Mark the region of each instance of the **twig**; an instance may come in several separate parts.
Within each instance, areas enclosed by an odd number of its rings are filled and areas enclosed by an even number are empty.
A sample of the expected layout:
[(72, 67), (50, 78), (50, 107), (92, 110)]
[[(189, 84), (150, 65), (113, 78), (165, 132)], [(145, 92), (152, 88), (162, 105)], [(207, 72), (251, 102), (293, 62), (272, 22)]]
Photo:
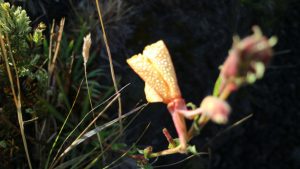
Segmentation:
[(57, 43), (56, 42), (55, 52), (53, 56), (53, 58), (54, 59), (50, 60), (52, 65), (53, 66), (51, 70), (53, 71), (54, 66), (56, 62), (58, 54), (60, 47), (62, 36), (63, 30), (64, 28), (65, 18), (62, 18), (60, 22), (59, 30), (58, 32), (58, 36), (56, 41)]

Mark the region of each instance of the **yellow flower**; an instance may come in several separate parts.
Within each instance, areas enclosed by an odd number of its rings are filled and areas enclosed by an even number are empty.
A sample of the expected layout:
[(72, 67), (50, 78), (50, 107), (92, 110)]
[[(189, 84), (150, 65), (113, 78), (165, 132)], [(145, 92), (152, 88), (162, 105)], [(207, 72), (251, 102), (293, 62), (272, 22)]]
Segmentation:
[(128, 59), (127, 58), (127, 62), (130, 66), (145, 82), (145, 90), (146, 98), (148, 102), (163, 102), (167, 104), (176, 99), (181, 98), (181, 94), (177, 82), (176, 74), (173, 65), (169, 52), (166, 46), (162, 40), (161, 40), (153, 44), (146, 46), (142, 54), (135, 55)]

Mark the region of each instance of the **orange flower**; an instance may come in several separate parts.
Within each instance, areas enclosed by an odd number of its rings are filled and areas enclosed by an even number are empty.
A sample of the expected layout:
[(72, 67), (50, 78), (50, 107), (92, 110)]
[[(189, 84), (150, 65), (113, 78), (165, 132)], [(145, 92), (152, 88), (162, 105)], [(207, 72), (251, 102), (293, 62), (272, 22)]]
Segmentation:
[(170, 55), (166, 46), (162, 40), (161, 40), (153, 44), (146, 46), (142, 54), (135, 55), (126, 61), (130, 66), (145, 82), (145, 90), (146, 98), (148, 102), (162, 102), (167, 104), (168, 109), (172, 116), (173, 121), (177, 131), (181, 146), (182, 152), (185, 152), (187, 144), (186, 142), (187, 138), (187, 131), (184, 116), (178, 112), (181, 110), (187, 110), (186, 108), (185, 101), (181, 97), (180, 89), (179, 89), (175, 72), (172, 61)]
[(142, 54), (135, 55), (126, 61), (130, 66), (145, 82), (145, 90), (146, 98), (148, 102), (163, 102), (167, 104), (173, 100), (181, 97), (180, 89), (179, 89), (175, 72), (172, 61), (170, 55), (166, 46), (162, 40), (161, 40), (153, 44), (146, 46)]

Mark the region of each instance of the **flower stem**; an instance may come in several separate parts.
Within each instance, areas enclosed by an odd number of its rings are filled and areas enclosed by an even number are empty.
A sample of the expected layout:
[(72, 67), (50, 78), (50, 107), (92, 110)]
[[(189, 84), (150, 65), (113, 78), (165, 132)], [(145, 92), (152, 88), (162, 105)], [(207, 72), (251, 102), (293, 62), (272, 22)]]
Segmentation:
[(231, 86), (228, 84), (227, 84), (225, 88), (219, 96), (220, 99), (225, 100), (227, 99), (230, 94), (231, 94), (232, 90)]
[(181, 146), (180, 145), (176, 147), (171, 149), (167, 149), (159, 152), (149, 154), (148, 157), (149, 158), (154, 158), (159, 156), (163, 156), (177, 153), (181, 153), (180, 150), (181, 150)]

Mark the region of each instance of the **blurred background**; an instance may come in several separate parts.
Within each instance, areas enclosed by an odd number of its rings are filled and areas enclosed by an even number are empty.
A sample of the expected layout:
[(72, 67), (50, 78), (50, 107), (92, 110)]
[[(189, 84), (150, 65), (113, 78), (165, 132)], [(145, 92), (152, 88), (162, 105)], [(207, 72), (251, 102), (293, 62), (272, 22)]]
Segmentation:
[[(229, 97), (229, 101), (233, 110), (228, 124), (224, 126), (209, 123), (200, 135), (193, 139), (191, 143), (196, 145), (199, 152), (209, 152), (209, 155), (203, 155), (192, 158), (178, 164), (173, 164), (179, 161), (185, 159), (188, 155), (174, 155), (158, 158), (152, 166), (168, 165), (162, 168), (211, 169), (280, 169), (284, 168), (295, 169), (300, 168), (300, 132), (299, 128), (300, 112), (300, 26), (300, 2), (296, 0), (224, 0), (220, 1), (204, 0), (199, 1), (187, 0), (99, 0), (112, 54), (116, 77), (120, 87), (131, 83), (122, 93), (122, 104), (123, 112), (127, 112), (133, 109), (138, 103), (146, 102), (143, 90), (144, 86), (143, 81), (126, 65), (126, 59), (137, 53), (141, 53), (144, 47), (161, 39), (165, 41), (172, 58), (183, 97), (186, 101), (199, 105), (203, 98), (212, 93), (214, 83), (219, 73), (219, 67), (224, 61), (232, 44), (232, 36), (237, 35), (244, 37), (252, 33), (252, 25), (258, 25), (267, 37), (274, 35), (278, 37), (279, 41), (274, 50), (274, 57), (266, 72), (264, 78), (253, 85), (243, 87)], [(82, 0), (47, 0), (11, 1), (11, 3), (22, 7), (27, 11), (30, 18), (32, 27), (36, 27), (38, 23), (43, 22), (48, 26), (45, 32), (49, 39), (49, 30), (54, 19), (58, 22), (61, 18), (66, 17), (64, 35), (67, 40), (77, 39), (79, 35), (91, 32), (93, 44), (91, 49), (95, 58), (89, 67), (90, 71), (101, 67), (103, 77), (94, 79), (100, 84), (109, 87), (98, 89), (103, 93), (93, 99), (97, 100), (104, 95), (104, 91), (113, 85), (110, 76), (109, 65), (94, 1)], [(157, 103), (148, 105), (125, 131), (121, 140), (130, 146), (137, 140), (147, 124), (151, 123), (149, 128), (137, 145), (142, 148), (152, 144), (155, 152), (162, 149), (168, 144), (161, 131), (165, 127), (169, 129), (172, 135), (176, 137), (176, 132), (165, 105)], [(136, 168), (134, 161), (129, 158), (125, 158), (118, 168)], [(254, 114), (251, 118), (236, 127), (227, 130), (231, 125), (250, 114)], [(117, 117), (117, 104), (105, 114), (111, 119)]]

